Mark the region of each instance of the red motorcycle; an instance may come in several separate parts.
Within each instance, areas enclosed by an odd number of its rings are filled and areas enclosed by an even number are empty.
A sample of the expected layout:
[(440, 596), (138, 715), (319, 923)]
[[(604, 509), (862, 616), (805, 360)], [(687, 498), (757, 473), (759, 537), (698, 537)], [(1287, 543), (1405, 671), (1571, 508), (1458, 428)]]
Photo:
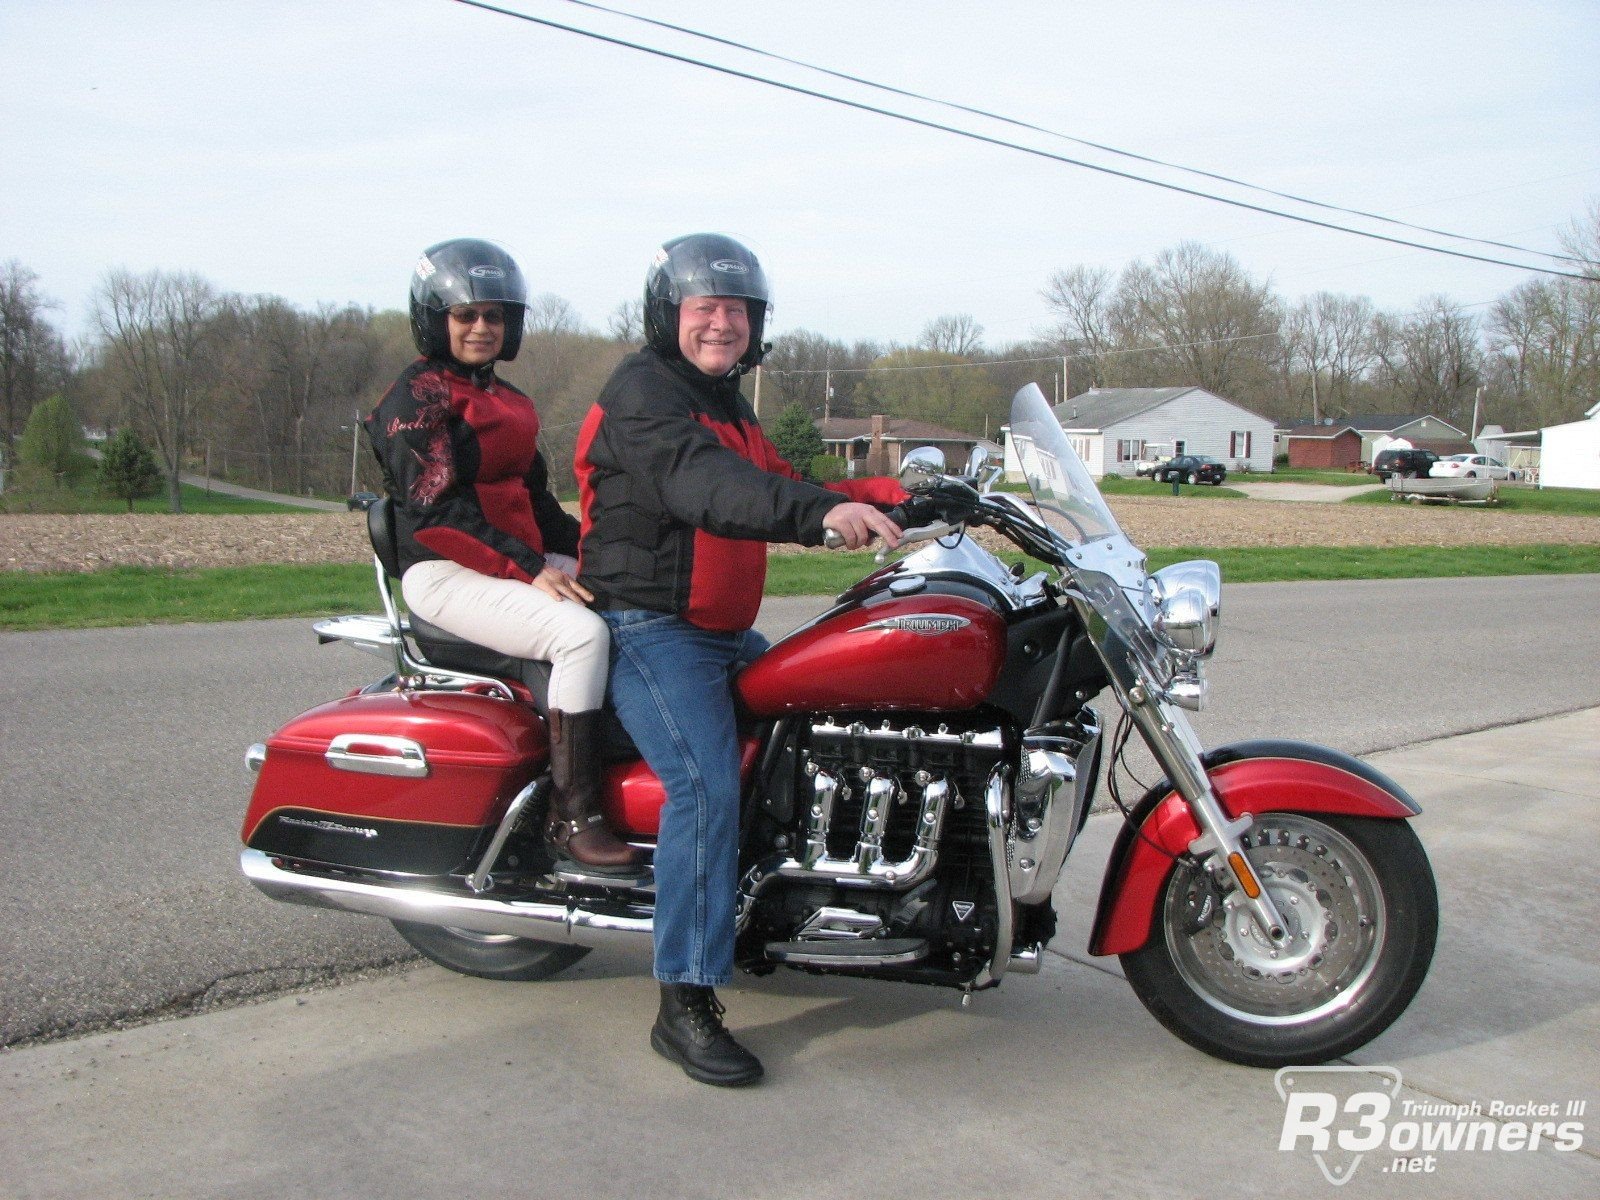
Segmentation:
[[(1267, 1067), (1343, 1056), (1386, 1029), (1409, 1004), (1431, 963), (1438, 904), (1429, 862), (1407, 819), (1419, 810), (1403, 790), (1367, 765), (1327, 747), (1265, 739), (1203, 751), (1184, 712), (1202, 706), (1221, 602), (1216, 564), (1190, 561), (1148, 574), (1034, 385), (1016, 396), (1010, 433), (1033, 497), (991, 489), (1000, 471), (979, 458), (962, 478), (944, 474), (936, 452), (913, 451), (901, 476), (913, 497), (899, 517), (922, 548), (873, 572), (739, 674), (735, 687), (746, 716), (737, 963), (754, 974), (783, 967), (979, 990), (1037, 970), (1057, 923), (1051, 892), (1090, 811), (1102, 754), (1102, 721), (1089, 701), (1108, 691), (1120, 709), (1107, 779), (1125, 822), (1108, 862), (1089, 950), (1117, 956), (1144, 1005), (1178, 1037), (1220, 1058)], [(654, 891), (649, 870), (625, 879), (555, 862), (541, 839), (549, 785), (541, 693), (546, 665), (503, 658), (399, 614), (393, 599), (394, 552), (385, 503), (368, 509), (385, 614), (319, 621), (318, 636), (371, 650), (393, 663), (385, 679), (296, 717), (246, 757), (258, 775), (243, 830), (242, 870), (270, 897), (385, 917), (426, 957), (455, 971), (512, 981), (548, 978), (608, 941), (649, 939)], [(614, 830), (648, 851), (656, 836), (663, 788), (617, 726), (609, 736), (606, 814)], [(1167, 775), (1130, 807), (1117, 796), (1116, 760), (1136, 729)], [(1005, 564), (966, 532), (982, 526), (1049, 569)]]

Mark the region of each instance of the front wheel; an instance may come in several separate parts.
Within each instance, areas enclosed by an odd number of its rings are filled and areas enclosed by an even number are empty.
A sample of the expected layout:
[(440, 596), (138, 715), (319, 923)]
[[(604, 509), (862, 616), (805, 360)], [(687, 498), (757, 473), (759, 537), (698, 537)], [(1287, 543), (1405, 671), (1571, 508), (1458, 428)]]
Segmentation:
[(1264, 938), (1237, 890), (1222, 894), (1204, 869), (1180, 865), (1166, 883), (1147, 945), (1121, 957), (1126, 977), (1145, 1006), (1171, 1032), (1197, 1048), (1224, 1060), (1261, 1067), (1319, 1063), (1347, 1054), (1379, 1035), (1403, 1012), (1419, 988), (1430, 964), (1437, 932), (1437, 892), (1426, 854), (1408, 823), (1394, 820), (1274, 812), (1258, 815), (1243, 839), (1247, 858), (1283, 916), (1289, 937), (1278, 946)]
[(1193, 472), (1187, 473), (1186, 481), (1189, 485), (1193, 486), (1198, 483), (1198, 475)]
[(508, 935), (486, 934), (462, 929), (395, 920), (391, 922), (402, 937), (423, 955), (439, 965), (463, 974), (503, 981), (535, 981), (553, 977), (588, 954), (588, 947), (526, 939)]

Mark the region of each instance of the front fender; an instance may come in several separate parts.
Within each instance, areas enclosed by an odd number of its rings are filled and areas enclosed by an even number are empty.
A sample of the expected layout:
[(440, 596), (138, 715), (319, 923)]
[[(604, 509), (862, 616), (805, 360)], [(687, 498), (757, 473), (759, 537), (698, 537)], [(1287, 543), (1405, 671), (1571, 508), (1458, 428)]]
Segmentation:
[[(1292, 741), (1262, 740), (1222, 746), (1203, 755), (1202, 761), (1224, 811), (1232, 818), (1247, 813), (1282, 811), (1403, 819), (1417, 815), (1422, 809), (1395, 782), (1354, 757), (1326, 747)], [(1189, 807), (1164, 779), (1143, 796), (1119, 833), (1109, 860), (1089, 945), (1090, 954), (1124, 954), (1140, 948), (1148, 939), (1156, 906), (1178, 855), (1200, 834)]]

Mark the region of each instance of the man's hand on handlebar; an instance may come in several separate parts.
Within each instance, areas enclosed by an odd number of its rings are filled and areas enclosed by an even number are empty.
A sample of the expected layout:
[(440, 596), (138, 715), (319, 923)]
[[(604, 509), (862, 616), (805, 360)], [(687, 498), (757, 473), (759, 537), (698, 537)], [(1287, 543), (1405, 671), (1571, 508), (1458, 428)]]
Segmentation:
[(847, 502), (835, 506), (824, 516), (825, 544), (832, 548), (860, 549), (870, 543), (874, 537), (882, 538), (887, 548), (892, 549), (897, 547), (903, 532), (902, 528), (876, 507), (865, 503)]

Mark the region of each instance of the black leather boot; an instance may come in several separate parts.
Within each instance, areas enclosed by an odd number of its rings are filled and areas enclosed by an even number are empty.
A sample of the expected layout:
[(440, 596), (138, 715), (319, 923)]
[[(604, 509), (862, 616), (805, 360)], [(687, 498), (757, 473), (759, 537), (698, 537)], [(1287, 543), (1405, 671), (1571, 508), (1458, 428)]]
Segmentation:
[(574, 714), (554, 710), (549, 713), (550, 765), (553, 785), (546, 836), (558, 854), (585, 866), (614, 871), (637, 868), (643, 861), (643, 853), (620, 840), (605, 824), (601, 809), (602, 772), (599, 751), (599, 710)]
[(759, 1060), (740, 1045), (724, 1027), (720, 1018), (725, 1010), (710, 986), (662, 983), (660, 1010), (651, 1034), (651, 1045), (660, 1054), (681, 1066), (692, 1079), (712, 1085), (730, 1087), (752, 1084), (761, 1079), (764, 1070)]

